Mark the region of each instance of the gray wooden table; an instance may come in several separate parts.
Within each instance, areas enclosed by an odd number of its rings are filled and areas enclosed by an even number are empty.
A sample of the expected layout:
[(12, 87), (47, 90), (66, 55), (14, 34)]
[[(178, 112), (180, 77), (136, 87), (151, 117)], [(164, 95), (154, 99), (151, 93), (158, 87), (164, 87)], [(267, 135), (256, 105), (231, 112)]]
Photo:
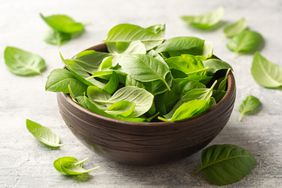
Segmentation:
[[(48, 73), (54, 68), (63, 66), (58, 57), (59, 50), (67, 57), (103, 40), (108, 29), (121, 22), (128, 22), (147, 26), (151, 24), (162, 23), (167, 24), (167, 37), (192, 35), (204, 38), (214, 43), (216, 54), (234, 66), (238, 90), (235, 109), (227, 126), (212, 143), (228, 143), (237, 144), (251, 151), (257, 157), (258, 165), (251, 175), (230, 187), (282, 187), (282, 91), (264, 89), (257, 85), (250, 74), (250, 68), (252, 56), (242, 56), (236, 57), (225, 48), (226, 42), (222, 29), (212, 32), (198, 32), (188, 27), (178, 18), (182, 15), (193, 14), (209, 10), (221, 6), (225, 7), (225, 20), (233, 21), (242, 17), (246, 18), (250, 27), (262, 33), (266, 40), (266, 45), (262, 53), (275, 62), (282, 64), (281, 58), (282, 46), (282, 0), (276, 0), (244, 0), (240, 1), (228, 0), (215, 0), (211, 1), (203, 0), (142, 0), (63, 0), (57, 1), (35, 0), (0, 0), (0, 143), (0, 187), (134, 187), (211, 187), (203, 179), (191, 173), (199, 162), (199, 153), (185, 159), (168, 164), (149, 167), (131, 167), (118, 164), (104, 159), (91, 152), (75, 138), (64, 124), (58, 112), (55, 94), (43, 91)], [(45, 14), (60, 13), (69, 14), (78, 20), (87, 23), (87, 32), (82, 36), (59, 48), (48, 45), (42, 40), (48, 29), (39, 17), (40, 12)], [(14, 76), (7, 71), (3, 61), (3, 48), (8, 45), (12, 45), (41, 54), (45, 58), (49, 69), (41, 76), (27, 78)], [(80, 158), (90, 157), (90, 163), (99, 165), (100, 169), (92, 173), (93, 177), (88, 182), (80, 182), (63, 176), (54, 170), (52, 163), (55, 158), (67, 155), (71, 155)], [(34, 140), (25, 128), (25, 121), (27, 117), (50, 127), (60, 135), (65, 145), (59, 150), (50, 150), (43, 147)], [(258, 115), (246, 118), (242, 123), (238, 122), (238, 106), (240, 101), (249, 94), (255, 95), (261, 99), (264, 105), (262, 110)]]

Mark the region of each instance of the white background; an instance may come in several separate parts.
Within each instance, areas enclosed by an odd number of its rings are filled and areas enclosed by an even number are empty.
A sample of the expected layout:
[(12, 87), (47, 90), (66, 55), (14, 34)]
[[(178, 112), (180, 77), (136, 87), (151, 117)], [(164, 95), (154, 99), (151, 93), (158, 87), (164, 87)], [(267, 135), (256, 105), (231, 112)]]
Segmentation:
[[(252, 56), (246, 55), (237, 57), (225, 47), (226, 43), (222, 29), (211, 32), (200, 32), (186, 26), (179, 17), (183, 15), (196, 14), (222, 6), (225, 8), (225, 21), (234, 21), (242, 17), (246, 18), (250, 27), (262, 33), (266, 40), (266, 45), (262, 53), (271, 60), (282, 65), (281, 55), (282, 49), (282, 1), (276, 0), (243, 0), (239, 1), (229, 0), (215, 0), (211, 1), (203, 0), (121, 0), (0, 0), (0, 144), (0, 187), (125, 187), (174, 187), (178, 186), (193, 187), (210, 187), (202, 178), (191, 174), (200, 160), (199, 153), (186, 159), (163, 165), (148, 167), (130, 167), (118, 164), (104, 159), (91, 152), (74, 137), (65, 125), (58, 112), (55, 93), (45, 92), (44, 87), (48, 73), (54, 68), (63, 66), (59, 59), (59, 50), (63, 53), (65, 57), (69, 57), (86, 48), (101, 42), (110, 28), (118, 23), (127, 22), (148, 26), (152, 24), (163, 23), (167, 24), (167, 37), (192, 35), (204, 38), (214, 43), (215, 54), (231, 64), (234, 68), (237, 84), (237, 98), (234, 111), (228, 124), (212, 143), (226, 143), (237, 144), (251, 151), (255, 156), (258, 162), (257, 168), (245, 179), (230, 187), (282, 187), (282, 90), (269, 90), (262, 88), (255, 83), (250, 73), (250, 68)], [(88, 23), (85, 34), (60, 48), (46, 44), (43, 39), (48, 29), (44, 22), (38, 17), (40, 12), (46, 15), (60, 13), (69, 15), (81, 22)], [(42, 76), (30, 77), (19, 77), (12, 74), (6, 69), (3, 59), (3, 49), (9, 45), (14, 46), (40, 54), (47, 61), (48, 69)], [(90, 157), (90, 163), (99, 165), (100, 169), (92, 173), (93, 177), (89, 182), (79, 182), (61, 175), (54, 169), (52, 164), (55, 159), (68, 154), (80, 158)], [(25, 128), (25, 121), (27, 117), (51, 128), (61, 136), (64, 146), (59, 150), (49, 150), (38, 144)], [(242, 123), (238, 122), (238, 106), (240, 101), (249, 94), (255, 95), (260, 98), (263, 103), (263, 110), (256, 116), (246, 117)]]

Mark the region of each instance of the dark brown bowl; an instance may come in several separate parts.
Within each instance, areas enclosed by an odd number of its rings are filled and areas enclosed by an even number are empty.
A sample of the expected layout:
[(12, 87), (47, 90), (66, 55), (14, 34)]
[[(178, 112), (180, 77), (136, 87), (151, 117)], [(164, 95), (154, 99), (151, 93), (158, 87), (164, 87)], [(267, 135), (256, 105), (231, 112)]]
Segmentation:
[[(87, 146), (97, 153), (109, 159), (122, 163), (138, 165), (148, 165), (166, 162), (172, 160), (179, 159), (190, 155), (202, 149), (216, 137), (226, 124), (230, 117), (234, 105), (236, 90), (234, 77), (231, 71), (228, 77), (228, 87), (225, 96), (213, 107), (203, 115), (191, 119), (173, 123), (169, 122), (133, 123), (108, 118), (91, 112), (77, 104), (67, 95), (60, 93), (57, 96), (59, 108), (61, 114), (65, 122), (72, 132), (77, 137)], [(106, 46), (102, 44), (89, 48), (98, 51), (106, 51)]]

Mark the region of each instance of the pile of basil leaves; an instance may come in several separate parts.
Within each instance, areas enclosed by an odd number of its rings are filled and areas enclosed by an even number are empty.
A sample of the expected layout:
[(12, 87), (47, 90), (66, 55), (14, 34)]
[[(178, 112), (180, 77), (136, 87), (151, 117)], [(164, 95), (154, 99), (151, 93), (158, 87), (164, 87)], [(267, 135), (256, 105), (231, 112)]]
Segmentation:
[(63, 92), (70, 95), (73, 100), (85, 108), (97, 114), (116, 119), (133, 122), (142, 122), (161, 121), (174, 122), (192, 118), (204, 113), (221, 100), (226, 91), (228, 74), (231, 69), (230, 65), (214, 56), (211, 44), (197, 37), (176, 37), (165, 40), (164, 37), (165, 29), (165, 25), (155, 25), (145, 28), (136, 25), (128, 24), (120, 24), (112, 28), (104, 41), (106, 45), (105, 52), (91, 50), (87, 50), (76, 54), (73, 58), (65, 59), (62, 55), (61, 58), (65, 65), (65, 68), (53, 70), (50, 74), (46, 86), (46, 90), (56, 92)]

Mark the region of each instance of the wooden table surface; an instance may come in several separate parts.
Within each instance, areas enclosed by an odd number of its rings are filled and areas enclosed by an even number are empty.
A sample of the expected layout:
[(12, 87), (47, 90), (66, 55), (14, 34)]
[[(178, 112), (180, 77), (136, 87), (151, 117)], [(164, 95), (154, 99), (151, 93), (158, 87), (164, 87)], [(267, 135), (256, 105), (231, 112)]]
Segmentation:
[[(266, 45), (262, 53), (271, 60), (282, 65), (281, 55), (282, 49), (282, 0), (276, 0), (244, 0), (240, 1), (228, 0), (215, 0), (211, 1), (203, 0), (149, 0), (63, 0), (57, 1), (35, 0), (0, 0), (0, 143), (0, 187), (44, 187), (173, 187), (213, 187), (200, 177), (193, 175), (192, 172), (199, 162), (199, 153), (185, 159), (171, 163), (156, 166), (144, 167), (125, 166), (102, 158), (90, 151), (76, 139), (65, 125), (59, 114), (54, 93), (44, 91), (44, 86), (48, 75), (51, 70), (62, 66), (58, 55), (60, 50), (67, 58), (75, 54), (75, 53), (104, 40), (107, 30), (118, 23), (126, 22), (138, 24), (145, 26), (158, 23), (165, 23), (167, 27), (167, 37), (192, 35), (204, 38), (214, 43), (215, 53), (233, 66), (237, 83), (237, 97), (234, 111), (228, 124), (212, 143), (227, 143), (240, 145), (253, 153), (258, 161), (257, 167), (250, 175), (240, 182), (229, 187), (282, 187), (282, 91), (265, 89), (257, 85), (250, 74), (250, 67), (253, 56), (245, 55), (236, 57), (225, 46), (227, 41), (224, 36), (222, 29), (211, 32), (200, 32), (186, 26), (179, 17), (183, 15), (195, 14), (223, 6), (225, 10), (224, 20), (229, 21), (234, 21), (242, 17), (246, 18), (249, 26), (263, 34), (266, 40)], [(59, 48), (45, 43), (43, 39), (48, 29), (39, 16), (40, 12), (46, 15), (56, 13), (68, 14), (77, 20), (87, 23), (87, 33)], [(40, 54), (46, 60), (48, 67), (47, 71), (41, 76), (31, 77), (18, 77), (8, 72), (3, 61), (3, 48), (8, 45), (15, 46)], [(90, 164), (98, 164), (101, 168), (92, 173), (92, 178), (86, 182), (81, 182), (62, 176), (54, 169), (52, 164), (55, 159), (66, 154), (80, 158), (90, 157)], [(50, 127), (61, 136), (64, 146), (59, 150), (49, 150), (38, 144), (25, 128), (25, 121), (26, 117)], [(243, 98), (251, 94), (259, 97), (263, 103), (263, 109), (258, 115), (245, 118), (243, 122), (238, 121), (238, 106)]]

